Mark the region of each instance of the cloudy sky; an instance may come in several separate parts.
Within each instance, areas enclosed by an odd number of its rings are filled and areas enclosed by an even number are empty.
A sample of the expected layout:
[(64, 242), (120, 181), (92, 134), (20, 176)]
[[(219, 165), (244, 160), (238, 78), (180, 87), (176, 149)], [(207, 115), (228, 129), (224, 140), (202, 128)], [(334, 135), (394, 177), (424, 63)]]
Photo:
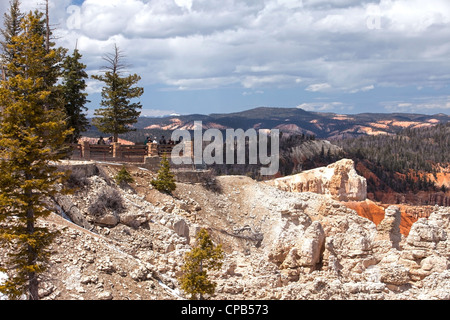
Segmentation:
[[(54, 26), (58, 44), (72, 50), (77, 44), (90, 74), (97, 74), (104, 62), (100, 57), (112, 51), (115, 42), (125, 55), (129, 73), (139, 73), (145, 93), (141, 100), (144, 115), (234, 112), (260, 106), (281, 107), (299, 107), (307, 110), (342, 113), (379, 112), (450, 113), (450, 0), (387, 0), (375, 1), (337, 0), (333, 1), (313, 0), (50, 0), (51, 21)], [(101, 83), (89, 79), (89, 97), (92, 101), (89, 105), (91, 112), (97, 107), (100, 97)], [(42, 0), (22, 0), (22, 11), (41, 7)], [(5, 12), (8, 8), (8, 0), (0, 0), (0, 11)]]

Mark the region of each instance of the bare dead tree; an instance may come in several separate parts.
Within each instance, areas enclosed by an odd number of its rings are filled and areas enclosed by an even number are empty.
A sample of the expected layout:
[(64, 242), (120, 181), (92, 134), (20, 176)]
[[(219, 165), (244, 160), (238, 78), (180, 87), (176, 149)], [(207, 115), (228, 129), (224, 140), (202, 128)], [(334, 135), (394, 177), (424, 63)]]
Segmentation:
[(50, 22), (49, 1), (47, 0), (43, 0), (45, 1), (44, 3), (40, 3), (39, 6), (43, 7), (42, 12), (43, 10), (45, 21), (45, 47), (47, 52), (49, 52), (52, 45), (51, 40), (58, 39), (61, 37), (55, 37), (53, 33), (53, 31), (57, 29), (55, 27), (58, 25), (51, 25)]
[(114, 47), (114, 52), (112, 53), (108, 53), (103, 56), (102, 59), (108, 63), (106, 65), (101, 67), (102, 70), (110, 71), (114, 74), (119, 74), (126, 69), (129, 65), (123, 63), (125, 56), (115, 42)]

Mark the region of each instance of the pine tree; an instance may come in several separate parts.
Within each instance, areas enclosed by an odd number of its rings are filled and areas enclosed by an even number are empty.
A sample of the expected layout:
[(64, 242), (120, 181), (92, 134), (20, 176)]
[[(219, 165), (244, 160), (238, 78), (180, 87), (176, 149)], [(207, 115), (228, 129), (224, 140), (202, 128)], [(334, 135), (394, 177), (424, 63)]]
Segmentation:
[(152, 186), (156, 188), (159, 191), (164, 192), (170, 194), (176, 189), (175, 179), (173, 173), (171, 173), (169, 159), (168, 161), (167, 157), (163, 157), (160, 164), (160, 168), (158, 172), (157, 179), (151, 181)]
[(72, 55), (65, 58), (63, 65), (63, 79), (62, 90), (64, 98), (68, 126), (73, 129), (73, 133), (69, 138), (70, 143), (76, 143), (81, 136), (81, 133), (87, 130), (89, 126), (89, 121), (84, 111), (87, 111), (85, 104), (89, 102), (87, 99), (87, 93), (84, 92), (87, 86), (85, 80), (89, 77), (85, 71), (86, 65), (80, 62), (82, 56), (76, 48)]
[(182, 268), (183, 274), (180, 278), (181, 287), (184, 292), (191, 295), (191, 299), (198, 299), (203, 300), (205, 294), (212, 295), (215, 291), (216, 284), (209, 280), (207, 272), (211, 270), (219, 270), (222, 266), (224, 255), (221, 245), (214, 245), (207, 230), (203, 228), (197, 233), (195, 245), (190, 252), (186, 253), (184, 260), (184, 264)]
[(119, 171), (114, 178), (116, 182), (120, 185), (125, 185), (129, 183), (133, 183), (134, 182), (134, 178), (132, 176), (128, 171), (125, 166), (122, 166), (122, 167)]
[(118, 142), (118, 135), (124, 133), (135, 130), (129, 126), (136, 123), (140, 114), (141, 105), (139, 102), (135, 103), (131, 103), (131, 99), (139, 98), (143, 93), (143, 88), (134, 86), (142, 79), (136, 74), (126, 76), (122, 76), (125, 66), (122, 62), (123, 56), (118, 47), (115, 44), (114, 53), (106, 55), (103, 59), (109, 64), (105, 67), (106, 71), (105, 74), (100, 76), (94, 74), (93, 78), (106, 83), (102, 90), (102, 100), (100, 104), (104, 108), (96, 109), (93, 121), (94, 125), (103, 133), (111, 133), (114, 137), (114, 142)]
[(10, 2), (10, 8), (9, 13), (4, 13), (4, 27), (1, 32), (3, 39), (0, 43), (1, 50), (2, 52), (0, 56), (2, 65), (2, 75), (4, 80), (6, 80), (7, 76), (12, 75), (7, 69), (7, 65), (12, 62), (13, 62), (16, 55), (14, 41), (15, 37), (19, 34), (20, 30), (20, 25), (23, 15), (20, 10), (20, 0), (14, 0)]
[(39, 276), (46, 268), (49, 255), (49, 246), (54, 236), (46, 227), (40, 227), (37, 223), (39, 219), (46, 216), (50, 213), (45, 200), (59, 192), (56, 185), (66, 176), (66, 172), (60, 172), (54, 164), (66, 155), (65, 140), (70, 131), (66, 130), (63, 105), (56, 105), (51, 99), (51, 87), (48, 79), (44, 79), (47, 75), (54, 72), (54, 65), (50, 66), (47, 62), (55, 60), (58, 53), (54, 49), (46, 50), (43, 28), (42, 14), (30, 12), (22, 21), (20, 33), (12, 38), (12, 43), (7, 47), (18, 53), (6, 67), (16, 75), (0, 83), (0, 104), (3, 108), (0, 119), (0, 225), (0, 239), (3, 248), (8, 248), (8, 265), (1, 271), (8, 272), (8, 280), (0, 286), (0, 291), (13, 299), (19, 298), (26, 293), (28, 299), (38, 299)]

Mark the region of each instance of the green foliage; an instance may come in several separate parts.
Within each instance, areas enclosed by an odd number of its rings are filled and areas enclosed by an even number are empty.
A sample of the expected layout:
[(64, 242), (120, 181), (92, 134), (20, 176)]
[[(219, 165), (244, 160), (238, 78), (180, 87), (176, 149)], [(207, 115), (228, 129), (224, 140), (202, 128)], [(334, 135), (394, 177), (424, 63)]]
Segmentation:
[(67, 121), (68, 127), (73, 129), (73, 133), (69, 138), (69, 142), (76, 143), (80, 137), (82, 132), (86, 131), (89, 126), (89, 120), (84, 112), (87, 111), (86, 103), (90, 101), (87, 100), (87, 95), (84, 91), (87, 87), (85, 80), (89, 77), (85, 71), (86, 65), (80, 62), (82, 56), (76, 48), (72, 55), (65, 58), (63, 65), (63, 77), (62, 90), (64, 98), (67, 117)]
[(354, 155), (360, 158), (364, 158), (379, 164), (392, 171), (406, 173), (411, 169), (432, 172), (432, 165), (438, 163), (444, 164), (450, 162), (450, 154), (448, 151), (450, 147), (450, 124), (447, 123), (428, 128), (418, 129), (406, 129), (394, 136), (366, 136), (358, 138), (344, 140), (339, 142), (347, 153)]
[[(20, 32), (20, 23), (24, 15), (20, 11), (20, 0), (14, 0), (10, 2), (10, 8), (9, 12), (4, 14), (4, 28), (0, 31), (4, 41), (0, 41), (2, 52), (0, 56), (3, 64), (6, 68), (6, 65), (14, 61), (16, 55), (16, 51), (15, 42)], [(5, 72), (10, 76), (13, 75), (8, 71)]]
[(191, 295), (191, 299), (203, 299), (205, 295), (212, 295), (215, 291), (216, 284), (209, 280), (207, 272), (211, 270), (218, 270), (222, 267), (224, 255), (221, 245), (214, 245), (207, 230), (203, 228), (197, 233), (195, 245), (190, 252), (186, 253), (184, 260), (184, 264), (182, 268), (183, 274), (180, 278), (181, 287), (184, 292)]
[(135, 182), (134, 181), (134, 179), (128, 171), (125, 166), (122, 166), (121, 170), (119, 170), (119, 171), (114, 178), (116, 182), (120, 185), (131, 183)]
[(114, 142), (118, 141), (118, 135), (134, 130), (129, 126), (136, 123), (139, 117), (140, 113), (139, 109), (142, 107), (140, 103), (131, 103), (131, 99), (139, 98), (143, 93), (143, 88), (134, 86), (142, 79), (136, 74), (126, 76), (122, 76), (122, 70), (125, 66), (121, 64), (122, 56), (118, 48), (116, 46), (114, 54), (108, 55), (104, 58), (109, 64), (105, 67), (106, 71), (102, 76), (95, 75), (91, 77), (104, 83), (105, 85), (102, 90), (102, 100), (100, 104), (103, 108), (97, 109), (92, 123), (103, 133), (110, 133), (114, 135)]
[[(340, 144), (346, 153), (346, 156), (362, 162), (369, 169), (379, 178), (382, 184), (381, 188), (387, 189), (390, 188), (395, 191), (400, 192), (411, 191), (416, 192), (422, 190), (424, 191), (437, 189), (431, 181), (418, 173), (434, 173), (435, 167), (437, 165), (447, 166), (450, 162), (450, 123), (446, 123), (426, 128), (414, 129), (407, 129), (403, 130), (396, 135), (390, 136), (381, 135), (377, 136), (366, 136), (338, 141), (335, 142)], [(368, 189), (369, 192), (374, 192), (377, 186), (372, 186), (369, 182)]]
[(169, 160), (165, 157), (163, 157), (160, 164), (160, 170), (159, 168), (157, 179), (151, 181), (152, 186), (159, 191), (164, 192), (170, 194), (176, 189), (176, 187), (174, 175), (170, 170), (170, 165)]
[(9, 278), (0, 288), (1, 292), (15, 300), (25, 293), (29, 299), (38, 299), (38, 276), (45, 270), (49, 254), (49, 246), (54, 236), (47, 228), (36, 226), (37, 220), (50, 214), (45, 200), (62, 191), (55, 186), (65, 178), (66, 173), (58, 170), (54, 163), (64, 158), (68, 151), (64, 144), (66, 137), (70, 132), (66, 127), (63, 105), (54, 98), (52, 89), (56, 83), (54, 67), (59, 63), (61, 50), (55, 49), (45, 50), (44, 24), (41, 13), (29, 13), (23, 20), (18, 35), (14, 36), (8, 48), (17, 53), (7, 66), (9, 73), (16, 75), (0, 83), (0, 103), (2, 107), (0, 115), (0, 225), (0, 240), (3, 248), (9, 248), (7, 268)]

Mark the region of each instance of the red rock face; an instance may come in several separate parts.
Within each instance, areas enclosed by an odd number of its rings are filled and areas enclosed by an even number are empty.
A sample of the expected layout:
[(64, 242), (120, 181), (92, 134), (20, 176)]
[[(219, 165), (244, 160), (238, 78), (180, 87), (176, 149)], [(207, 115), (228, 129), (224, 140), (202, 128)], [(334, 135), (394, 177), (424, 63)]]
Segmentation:
[[(373, 222), (377, 225), (384, 219), (385, 215), (385, 210), (390, 204), (384, 204), (376, 203), (368, 199), (365, 201), (342, 202), (342, 204), (351, 209), (356, 211), (359, 216), (366, 218)], [(435, 208), (432, 206), (416, 206), (404, 204), (398, 204), (399, 209), (400, 207), (401, 215), (400, 231), (404, 236), (408, 236), (410, 230), (413, 223), (414, 223), (420, 218), (428, 218)]]
[(367, 199), (368, 200), (358, 202), (352, 201), (354, 202), (342, 202), (342, 204), (351, 209), (356, 211), (359, 216), (366, 218), (373, 222), (377, 225), (384, 219), (384, 207), (381, 206), (372, 201)]

